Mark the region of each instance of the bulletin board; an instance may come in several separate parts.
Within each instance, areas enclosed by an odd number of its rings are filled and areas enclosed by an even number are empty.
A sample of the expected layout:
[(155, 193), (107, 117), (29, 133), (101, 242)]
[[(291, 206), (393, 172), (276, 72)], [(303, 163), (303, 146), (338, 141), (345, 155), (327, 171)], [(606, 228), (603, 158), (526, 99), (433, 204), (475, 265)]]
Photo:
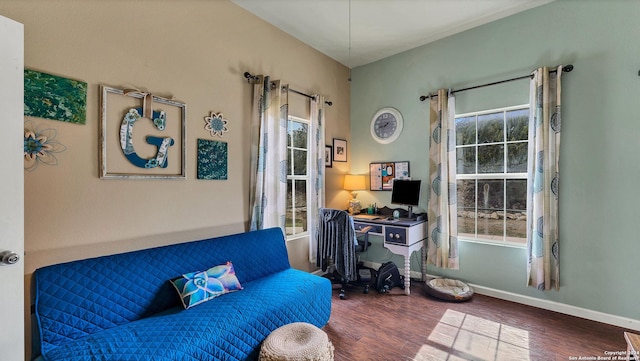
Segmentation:
[(391, 191), (392, 189), (394, 179), (410, 179), (409, 161), (401, 161), (399, 162), (382, 162), (370, 163), (370, 191)]

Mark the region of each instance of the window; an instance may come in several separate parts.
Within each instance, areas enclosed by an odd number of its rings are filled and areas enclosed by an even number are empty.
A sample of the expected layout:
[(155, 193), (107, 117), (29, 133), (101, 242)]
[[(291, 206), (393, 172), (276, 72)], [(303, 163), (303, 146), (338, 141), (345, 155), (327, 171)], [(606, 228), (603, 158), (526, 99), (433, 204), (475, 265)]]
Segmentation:
[(307, 230), (307, 191), (309, 183), (309, 178), (307, 166), (308, 162), (308, 136), (309, 120), (291, 116), (288, 118), (287, 137), (287, 200), (285, 226), (287, 238), (289, 238), (306, 234)]
[(458, 233), (461, 238), (524, 245), (526, 241), (527, 171), (528, 151), (528, 134), (529, 112), (528, 105), (466, 114), (456, 116), (456, 153), (458, 216)]

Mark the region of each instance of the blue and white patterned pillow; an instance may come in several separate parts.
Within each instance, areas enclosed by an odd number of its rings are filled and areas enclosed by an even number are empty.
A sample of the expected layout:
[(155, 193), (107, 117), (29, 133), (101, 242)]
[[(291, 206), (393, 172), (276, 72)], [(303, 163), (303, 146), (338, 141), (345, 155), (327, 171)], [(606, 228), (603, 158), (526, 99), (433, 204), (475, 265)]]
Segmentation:
[(224, 265), (219, 265), (211, 268), (205, 271), (188, 273), (171, 280), (172, 285), (175, 287), (179, 294), (184, 307), (186, 309), (214, 298), (226, 293), (243, 289), (235, 274), (232, 262), (228, 262)]

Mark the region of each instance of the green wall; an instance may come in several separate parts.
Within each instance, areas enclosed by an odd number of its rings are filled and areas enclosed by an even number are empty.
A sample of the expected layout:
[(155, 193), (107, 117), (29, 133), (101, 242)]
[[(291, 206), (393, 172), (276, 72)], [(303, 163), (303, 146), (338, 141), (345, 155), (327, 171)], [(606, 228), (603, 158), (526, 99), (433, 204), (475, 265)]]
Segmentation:
[[(418, 97), (441, 88), (461, 88), (528, 74), (541, 65), (573, 64), (576, 68), (563, 76), (563, 89), (560, 203), (560, 291), (543, 292), (526, 286), (526, 257), (524, 248), (498, 246), (462, 241), (460, 245), (461, 265), (458, 271), (436, 269), (430, 265), (428, 272), (461, 279), (474, 284), (517, 294), (553, 301), (636, 320), (640, 319), (638, 275), (640, 275), (639, 247), (640, 223), (639, 158), (640, 50), (637, 39), (640, 34), (640, 1), (559, 0), (548, 4), (352, 70), (351, 91), (351, 173), (368, 173), (368, 163), (376, 161), (409, 160), (412, 177), (428, 180), (428, 102), (420, 102)], [(529, 83), (525, 80), (456, 94), (457, 113), (528, 103)], [(371, 117), (379, 109), (388, 106), (397, 108), (403, 115), (405, 126), (400, 138), (390, 145), (381, 145), (372, 140), (369, 129)], [(389, 205), (390, 192), (362, 191), (358, 195), (364, 204)], [(368, 256), (372, 259), (390, 257), (388, 253), (374, 247)], [(420, 209), (426, 212), (428, 192), (423, 190)], [(419, 270), (419, 257), (415, 254), (412, 269)]]

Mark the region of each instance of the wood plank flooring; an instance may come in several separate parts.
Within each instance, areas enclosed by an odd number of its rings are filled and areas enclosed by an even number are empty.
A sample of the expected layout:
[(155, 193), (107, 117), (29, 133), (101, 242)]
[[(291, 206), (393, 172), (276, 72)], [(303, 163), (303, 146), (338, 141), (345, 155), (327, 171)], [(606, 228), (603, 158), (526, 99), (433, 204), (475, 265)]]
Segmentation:
[(335, 348), (335, 361), (369, 360), (374, 361), (396, 361), (411, 360), (426, 361), (497, 360), (514, 361), (603, 360), (612, 355), (611, 360), (625, 360), (626, 344), (623, 331), (634, 331), (476, 294), (471, 301), (463, 303), (453, 303), (436, 300), (424, 295), (422, 283), (413, 281), (410, 296), (406, 297), (399, 287), (386, 294), (380, 294), (372, 288), (369, 294), (363, 294), (361, 289), (348, 289), (346, 300), (338, 299), (338, 290), (334, 288), (331, 318), (324, 328)]

